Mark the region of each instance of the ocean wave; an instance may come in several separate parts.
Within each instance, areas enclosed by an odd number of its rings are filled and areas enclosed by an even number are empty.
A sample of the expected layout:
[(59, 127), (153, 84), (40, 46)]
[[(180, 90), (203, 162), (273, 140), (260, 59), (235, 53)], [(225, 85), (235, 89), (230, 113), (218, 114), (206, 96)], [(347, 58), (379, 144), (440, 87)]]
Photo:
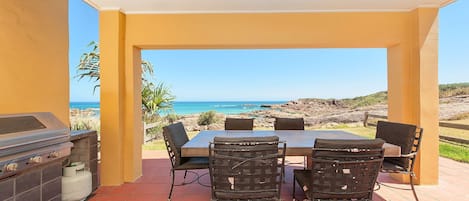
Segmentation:
[(236, 108), (241, 106), (238, 105), (214, 105), (214, 107), (219, 108)]

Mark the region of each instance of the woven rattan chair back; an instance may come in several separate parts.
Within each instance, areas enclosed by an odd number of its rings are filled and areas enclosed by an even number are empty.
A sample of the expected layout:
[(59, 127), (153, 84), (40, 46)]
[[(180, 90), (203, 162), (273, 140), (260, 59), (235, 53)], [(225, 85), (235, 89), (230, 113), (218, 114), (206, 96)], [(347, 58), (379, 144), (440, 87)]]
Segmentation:
[[(383, 161), (383, 147), (384, 141), (380, 139), (370, 140), (340, 140), (316, 139), (312, 154), (312, 170), (299, 170), (295, 171), (295, 177), (299, 177), (302, 175), (307, 178), (294, 178), (297, 179), (310, 179), (301, 187), (305, 192), (308, 199), (313, 200), (372, 200), (373, 191), (376, 180)], [(304, 174), (296, 174), (302, 172)]]
[(275, 119), (274, 128), (276, 130), (304, 130), (304, 119), (302, 118), (277, 118)]
[[(209, 166), (212, 188), (212, 200), (280, 200), (281, 179), (283, 173), (286, 143), (279, 142), (278, 136), (271, 136), (267, 137), (253, 137), (237, 138), (215, 137), (213, 143), (210, 143), (209, 150)], [(279, 151), (279, 144), (284, 148)]]
[(421, 142), (423, 133), (423, 128), (417, 128), (417, 126), (413, 125), (391, 122), (382, 121), (378, 121), (377, 128), (376, 138), (384, 139), (388, 143), (390, 143), (401, 146), (401, 157), (387, 157), (384, 159), (383, 166), (380, 172), (387, 173), (397, 173), (408, 174), (412, 191), (415, 199), (417, 201), (419, 200), (417, 194), (415, 190), (413, 178), (415, 177), (414, 168), (415, 163), (417, 154), (420, 147)]
[[(388, 143), (400, 146), (401, 148), (401, 155), (407, 155), (412, 153), (417, 152), (420, 146), (421, 138), (421, 134), (423, 133), (423, 129), (417, 129), (417, 126), (408, 124), (397, 123), (393, 122), (382, 121), (378, 121), (377, 126), (376, 137), (384, 140)], [(400, 166), (407, 170), (409, 170), (411, 166), (413, 166), (416, 157), (386, 157), (385, 160), (386, 161)]]
[(182, 164), (184, 159), (182, 158), (181, 157), (181, 148), (189, 139), (182, 123), (178, 122), (179, 123), (172, 124), (164, 127), (163, 130), (163, 134), (164, 140), (169, 156), (173, 169), (174, 168)]
[(225, 130), (253, 130), (254, 123), (254, 119), (250, 118), (251, 119), (237, 118), (226, 118), (225, 123)]

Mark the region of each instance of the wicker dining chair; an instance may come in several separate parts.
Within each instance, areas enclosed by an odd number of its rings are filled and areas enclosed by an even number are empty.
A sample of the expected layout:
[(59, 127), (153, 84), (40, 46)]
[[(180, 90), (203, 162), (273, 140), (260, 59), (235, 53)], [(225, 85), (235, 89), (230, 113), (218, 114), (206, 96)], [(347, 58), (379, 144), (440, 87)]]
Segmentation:
[[(168, 201), (170, 201), (175, 183), (175, 170), (184, 170), (184, 182), (180, 185), (188, 184), (193, 182), (196, 180), (185, 183), (185, 181), (188, 170), (203, 169), (207, 169), (209, 165), (208, 163), (209, 161), (207, 157), (181, 157), (181, 148), (189, 139), (182, 123), (178, 121), (178, 123), (173, 124), (163, 127), (163, 132), (164, 140), (169, 156), (171, 163), (171, 186), (168, 198)], [(196, 179), (198, 179), (198, 174), (194, 173), (196, 174)]]
[(304, 119), (302, 118), (277, 118), (279, 117), (275, 118), (274, 127), (275, 130), (304, 130)]
[(311, 169), (306, 170), (294, 169), (293, 192), (293, 200), (297, 200), (295, 196), (296, 182), (298, 183), (305, 194), (307, 199), (311, 201), (336, 200), (350, 200), (371, 201), (373, 194), (375, 183), (382, 164), (384, 151), (383, 148), (384, 141), (380, 139), (368, 140), (343, 140), (321, 139), (316, 139), (312, 154), (312, 160), (313, 164)]
[(226, 118), (225, 123), (225, 130), (253, 130), (254, 124), (254, 119), (250, 118), (246, 119), (247, 118)]
[(377, 126), (376, 137), (384, 140), (388, 143), (400, 146), (401, 148), (401, 157), (387, 157), (384, 159), (383, 166), (380, 172), (387, 173), (394, 173), (409, 174), (409, 181), (415, 200), (419, 200), (416, 193), (414, 185), (413, 178), (415, 177), (414, 168), (416, 157), (422, 140), (423, 128), (419, 128), (414, 125), (393, 122), (383, 121), (378, 121)]
[[(275, 120), (274, 125), (274, 129), (277, 130), (304, 130), (304, 119), (302, 118), (282, 118), (276, 117)], [(304, 168), (306, 168), (307, 167), (306, 160), (307, 162), (306, 155), (302, 163)], [(301, 162), (295, 163), (290, 162), (287, 158), (286, 163), (288, 165), (297, 164), (301, 164)], [(283, 181), (285, 181), (285, 173), (282, 175), (284, 176)]]
[[(241, 138), (221, 137), (215, 137), (213, 142), (209, 145), (209, 168), (211, 180), (212, 201), (228, 200), (245, 201), (257, 200), (262, 201), (272, 200), (276, 201), (280, 200), (281, 180), (283, 172), (286, 144), (279, 141), (278, 136), (270, 136), (266, 137), (245, 137)], [(279, 144), (284, 148), (279, 151)]]

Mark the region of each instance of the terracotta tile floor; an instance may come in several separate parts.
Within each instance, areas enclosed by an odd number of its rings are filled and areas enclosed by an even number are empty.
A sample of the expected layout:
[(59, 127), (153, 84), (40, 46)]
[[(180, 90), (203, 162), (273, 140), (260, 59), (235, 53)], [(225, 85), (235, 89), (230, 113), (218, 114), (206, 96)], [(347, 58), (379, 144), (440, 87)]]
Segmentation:
[[(117, 187), (100, 187), (90, 200), (95, 201), (166, 201), (169, 191), (170, 186), (169, 163), (166, 151), (143, 151), (143, 176), (133, 183), (127, 183)], [(416, 186), (417, 193), (421, 201), (432, 201), (436, 200), (445, 201), (460, 201), (469, 200), (469, 164), (460, 163), (444, 158), (440, 158), (440, 164), (439, 168), (440, 176), (439, 185), (429, 186)], [(172, 199), (174, 201), (206, 201), (210, 200), (210, 189), (194, 183), (182, 186), (175, 186)], [(392, 188), (383, 185), (380, 190), (376, 191), (373, 201), (402, 201), (413, 200), (413, 196), (411, 191)], [(287, 201), (292, 200), (291, 194), (292, 190), (292, 168), (301, 168), (300, 164), (295, 166), (287, 166), (286, 175), (286, 182), (282, 187), (282, 200)], [(386, 174), (380, 174), (378, 180), (390, 186), (397, 187), (407, 188), (410, 186), (398, 183)], [(176, 178), (176, 184), (182, 181), (183, 172), (178, 172)], [(201, 183), (206, 184), (210, 183), (208, 175), (201, 177)], [(302, 161), (304, 157), (288, 157), (288, 161)], [(302, 193), (299, 188), (297, 191), (297, 198), (303, 198)], [(208, 173), (205, 169), (197, 172), (200, 174)], [(193, 175), (188, 175), (188, 179)]]

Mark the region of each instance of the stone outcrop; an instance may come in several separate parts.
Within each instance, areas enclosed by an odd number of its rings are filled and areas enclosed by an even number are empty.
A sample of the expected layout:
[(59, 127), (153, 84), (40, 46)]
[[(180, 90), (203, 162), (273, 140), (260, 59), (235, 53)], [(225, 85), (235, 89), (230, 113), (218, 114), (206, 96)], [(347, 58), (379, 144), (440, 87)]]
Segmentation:
[[(195, 131), (208, 129), (213, 130), (220, 130), (224, 128), (224, 120), (227, 116), (232, 117), (251, 118), (255, 118), (255, 127), (260, 128), (272, 128), (275, 117), (303, 117), (305, 120), (305, 126), (310, 127), (329, 127), (340, 124), (347, 124), (354, 123), (359, 124), (363, 121), (365, 112), (381, 115), (387, 115), (387, 105), (383, 104), (354, 108), (349, 107), (342, 100), (326, 99), (297, 99), (299, 100), (290, 101), (284, 104), (275, 104), (267, 106), (271, 109), (259, 110), (247, 113), (243, 113), (238, 115), (231, 115), (217, 114), (218, 122), (207, 126), (201, 126), (197, 125), (198, 115), (186, 115), (181, 119), (188, 131)], [(457, 96), (440, 99), (440, 120), (444, 120), (449, 119), (461, 114), (469, 113), (469, 95)]]

